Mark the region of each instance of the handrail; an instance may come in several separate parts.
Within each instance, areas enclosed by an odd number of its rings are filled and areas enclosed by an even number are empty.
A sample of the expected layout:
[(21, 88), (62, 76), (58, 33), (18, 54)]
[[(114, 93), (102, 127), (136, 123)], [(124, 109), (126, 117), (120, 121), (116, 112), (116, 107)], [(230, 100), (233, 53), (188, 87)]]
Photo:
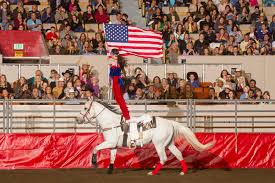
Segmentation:
[[(161, 99), (155, 100), (147, 99), (143, 99), (141, 100), (127, 100), (126, 103), (129, 104), (135, 104), (133, 105), (139, 104), (143, 104), (147, 103), (152, 104), (174, 103), (178, 104), (179, 103), (186, 103), (189, 101), (193, 101), (197, 103), (206, 103), (210, 105), (217, 104), (233, 104), (236, 102), (240, 104), (250, 104), (259, 105), (254, 103), (268, 103), (272, 104), (273, 102), (275, 105), (275, 99), (266, 100), (260, 99), (262, 100), (237, 100), (239, 99), (231, 100), (225, 99), (221, 100), (203, 99)], [(0, 99), (0, 103), (6, 101), (18, 102), (37, 103), (54, 103), (52, 102), (61, 103), (65, 103), (69, 101), (71, 100), (69, 100), (55, 99), (57, 100), (39, 99), (40, 100), (34, 99), (11, 99), (7, 100), (3, 99)], [(116, 100), (95, 99), (97, 100), (111, 104), (116, 104)], [(84, 99), (77, 99), (76, 101), (81, 102), (79, 103), (84, 103), (88, 100)]]
[[(151, 100), (127, 101), (130, 111), (133, 116), (145, 113), (150, 113), (162, 117), (179, 121), (181, 123), (186, 124), (194, 131), (203, 127), (207, 130), (212, 129), (235, 129), (235, 134), (239, 133), (239, 129), (252, 129), (253, 133), (257, 129), (264, 129), (274, 132), (275, 121), (273, 120), (275, 117), (275, 100), (259, 100), (251, 101), (229, 100), (169, 100)], [(66, 104), (69, 100), (42, 100), (20, 99), (14, 99), (6, 100), (0, 99), (0, 105), (2, 102), (2, 110), (3, 114), (0, 118), (0, 125), (2, 118), (3, 124), (0, 128), (3, 128), (3, 133), (12, 133), (19, 129), (29, 130), (47, 130), (51, 129), (53, 133), (57, 130), (67, 130), (71, 129), (78, 130), (88, 130), (95, 129), (99, 131), (98, 127), (96, 127), (89, 125), (83, 126), (76, 123), (76, 115), (80, 113), (81, 107), (87, 100), (75, 100), (80, 103), (77, 105)], [(244, 104), (255, 104), (253, 106), (259, 106), (261, 107), (240, 108)], [(111, 105), (116, 105), (115, 101), (111, 100), (103, 100)], [(220, 106), (220, 104), (224, 104), (225, 109), (211, 106)], [(179, 107), (170, 107), (169, 103), (173, 103)], [(157, 104), (162, 104), (160, 108), (155, 108)], [(254, 103), (269, 103), (263, 105)], [(24, 104), (24, 106), (20, 107), (19, 103)], [(204, 103), (208, 105), (198, 105)], [(54, 105), (46, 105), (50, 103)], [(242, 127), (245, 125), (249, 125), (246, 127)], [(163, 106), (168, 106), (164, 108)]]

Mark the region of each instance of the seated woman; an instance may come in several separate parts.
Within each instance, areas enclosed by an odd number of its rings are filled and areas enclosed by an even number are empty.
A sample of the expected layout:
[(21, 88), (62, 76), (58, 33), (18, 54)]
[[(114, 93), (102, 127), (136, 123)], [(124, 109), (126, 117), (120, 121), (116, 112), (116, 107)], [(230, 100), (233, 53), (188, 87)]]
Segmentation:
[(188, 84), (190, 84), (192, 88), (196, 88), (200, 87), (200, 84), (197, 73), (195, 72), (188, 72), (187, 74)]
[(186, 80), (182, 79), (179, 80), (179, 85), (177, 89), (178, 94), (179, 93), (182, 93), (185, 89), (186, 84), (187, 84)]
[(12, 93), (13, 91), (11, 87), (11, 85), (7, 80), (6, 75), (2, 74), (1, 76), (0, 74), (0, 93), (2, 93), (2, 91), (6, 89), (9, 93)]
[(11, 99), (11, 96), (7, 89), (3, 89), (0, 96), (0, 99), (2, 99), (6, 100)]
[(187, 83), (185, 86), (185, 88), (184, 92), (179, 94), (179, 99), (195, 99), (196, 97), (194, 92), (193, 92), (191, 84)]
[(155, 88), (161, 88), (161, 80), (159, 76), (155, 76), (153, 79), (153, 83)]
[(72, 18), (71, 27), (74, 32), (83, 32), (84, 30), (81, 22), (77, 16), (75, 15), (73, 15)]

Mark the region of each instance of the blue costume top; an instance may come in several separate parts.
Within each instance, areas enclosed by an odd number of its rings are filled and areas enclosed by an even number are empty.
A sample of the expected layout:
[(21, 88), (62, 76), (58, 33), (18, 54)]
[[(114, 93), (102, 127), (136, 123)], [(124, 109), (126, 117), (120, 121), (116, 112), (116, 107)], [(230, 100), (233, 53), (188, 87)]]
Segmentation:
[(115, 77), (119, 77), (118, 80), (119, 85), (122, 86), (123, 84), (123, 82), (121, 76), (121, 68), (118, 66), (116, 66), (112, 65), (110, 69), (110, 71), (109, 76), (113, 79)]

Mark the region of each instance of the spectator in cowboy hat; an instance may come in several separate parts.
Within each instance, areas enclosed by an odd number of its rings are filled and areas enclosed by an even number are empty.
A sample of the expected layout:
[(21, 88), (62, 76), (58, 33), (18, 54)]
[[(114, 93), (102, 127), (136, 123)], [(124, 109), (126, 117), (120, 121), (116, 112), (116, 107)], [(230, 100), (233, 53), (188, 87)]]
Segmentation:
[(81, 103), (77, 100), (77, 97), (74, 89), (70, 89), (68, 93), (63, 99), (69, 100), (65, 103), (68, 104), (77, 105)]

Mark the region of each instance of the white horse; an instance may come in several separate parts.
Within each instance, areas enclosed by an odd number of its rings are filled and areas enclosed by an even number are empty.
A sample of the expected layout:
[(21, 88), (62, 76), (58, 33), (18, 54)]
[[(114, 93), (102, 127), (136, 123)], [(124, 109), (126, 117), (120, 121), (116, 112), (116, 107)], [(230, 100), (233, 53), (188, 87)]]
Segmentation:
[[(168, 148), (171, 152), (181, 163), (182, 170), (180, 175), (184, 175), (187, 171), (187, 167), (183, 159), (182, 154), (175, 145), (173, 140), (175, 136), (179, 135), (183, 135), (186, 140), (195, 150), (199, 151), (203, 151), (208, 149), (212, 147), (215, 142), (213, 141), (205, 145), (200, 143), (194, 134), (189, 128), (182, 125), (177, 122), (165, 119), (160, 117), (156, 117), (156, 128), (152, 128), (148, 130), (143, 132), (143, 140), (137, 141), (137, 145), (148, 144), (152, 142), (155, 147), (160, 160), (160, 161), (152, 172), (149, 172), (148, 175), (156, 175), (165, 163), (167, 159), (165, 148)], [(95, 167), (97, 164), (97, 152), (104, 149), (110, 149), (111, 153), (110, 163), (108, 173), (112, 173), (113, 169), (113, 165), (115, 160), (117, 151), (117, 147), (122, 147), (124, 133), (121, 129), (121, 115), (116, 111), (111, 109), (111, 107), (106, 104), (102, 102), (98, 101), (88, 100), (84, 106), (84, 108), (81, 112), (77, 117), (77, 121), (80, 123), (86, 122), (90, 122), (96, 119), (102, 130), (105, 141), (98, 145), (93, 149), (92, 163)], [(127, 140), (127, 144), (130, 144), (130, 140)]]

